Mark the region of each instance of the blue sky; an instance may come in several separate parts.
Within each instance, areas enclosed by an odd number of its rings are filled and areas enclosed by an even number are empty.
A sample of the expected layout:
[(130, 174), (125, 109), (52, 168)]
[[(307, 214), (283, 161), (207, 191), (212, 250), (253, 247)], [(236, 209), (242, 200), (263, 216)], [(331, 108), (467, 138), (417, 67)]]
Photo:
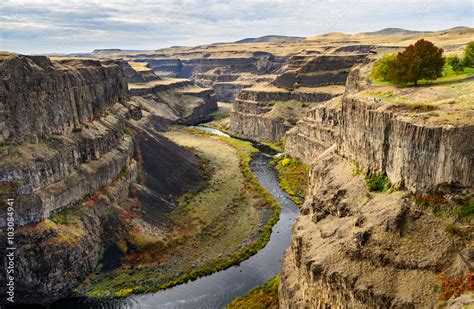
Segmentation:
[(370, 1), (350, 0), (328, 0), (324, 1), (306, 0), (285, 1), (281, 0), (246, 0), (240, 1), (186, 0), (136, 1), (110, 0), (63, 1), (55, 0), (17, 1), (3, 0), (0, 4), (0, 50), (5, 50), (28, 54), (37, 53), (56, 53), (88, 52), (98, 48), (142, 49), (157, 49), (174, 45), (186, 45), (190, 46), (215, 42), (232, 41), (248, 37), (254, 37), (271, 34), (303, 36), (308, 36), (337, 31), (351, 33), (379, 30), (388, 27), (397, 27), (414, 30), (439, 30), (459, 26), (473, 27), (474, 20), (473, 1), (454, 0), (448, 1), (426, 0), (374, 0)]

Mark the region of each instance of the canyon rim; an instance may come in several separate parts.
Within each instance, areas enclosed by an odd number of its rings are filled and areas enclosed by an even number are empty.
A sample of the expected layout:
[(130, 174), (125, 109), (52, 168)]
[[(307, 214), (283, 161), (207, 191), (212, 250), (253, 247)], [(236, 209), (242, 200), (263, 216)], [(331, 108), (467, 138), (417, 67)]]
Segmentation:
[[(472, 2), (456, 1), (422, 10), (411, 7), (419, 3), (389, 3), (376, 17), (372, 7), (362, 3), (347, 16), (353, 2), (342, 1), (330, 9), (325, 2), (297, 1), (289, 13), (290, 2), (182, 2), (142, 3), (140, 8), (118, 1), (50, 4), (27, 2), (1, 4), (0, 79), (0, 251), (3, 266), (0, 276), (0, 308), (474, 308), (474, 37)], [(342, 25), (320, 15), (319, 8), (354, 23)], [(418, 31), (403, 29), (416, 26), (417, 17), (428, 23)], [(467, 22), (466, 26), (452, 25), (451, 16)], [(252, 29), (244, 22), (263, 27), (264, 34)], [(368, 29), (360, 28), (363, 20), (370, 21)], [(80, 41), (91, 50), (82, 50), (76, 41)], [(185, 25), (177, 24), (176, 17), (185, 19)], [(409, 75), (417, 79), (399, 82)]]

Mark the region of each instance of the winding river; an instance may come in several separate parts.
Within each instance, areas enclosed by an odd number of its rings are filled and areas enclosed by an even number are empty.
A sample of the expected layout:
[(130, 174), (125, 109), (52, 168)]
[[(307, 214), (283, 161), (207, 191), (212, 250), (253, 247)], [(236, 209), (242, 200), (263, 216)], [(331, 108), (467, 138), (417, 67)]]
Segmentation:
[[(258, 143), (254, 145), (262, 151), (255, 155), (251, 162), (251, 168), (257, 177), (261, 185), (268, 190), (281, 206), (280, 220), (273, 227), (270, 240), (264, 248), (254, 255), (240, 264), (193, 281), (151, 294), (135, 295), (124, 299), (108, 300), (73, 298), (61, 300), (53, 304), (48, 308), (65, 308), (70, 309), (81, 308), (98, 308), (103, 309), (114, 308), (141, 308), (145, 309), (166, 308), (223, 308), (236, 297), (246, 294), (255, 287), (262, 284), (279, 273), (283, 253), (290, 244), (291, 231), (299, 211), (298, 207), (291, 201), (288, 195), (280, 187), (274, 170), (270, 163), (271, 157)], [(215, 135), (229, 136), (218, 130), (202, 127), (197, 127)]]

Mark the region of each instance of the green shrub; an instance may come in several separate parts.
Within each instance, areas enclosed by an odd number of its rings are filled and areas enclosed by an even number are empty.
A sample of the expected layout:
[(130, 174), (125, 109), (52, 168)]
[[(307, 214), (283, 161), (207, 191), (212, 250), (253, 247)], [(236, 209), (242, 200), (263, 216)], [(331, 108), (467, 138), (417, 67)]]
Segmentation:
[(389, 71), (391, 67), (392, 67), (396, 60), (397, 56), (396, 54), (388, 54), (390, 55), (386, 55), (377, 62), (372, 71), (370, 75), (373, 79), (380, 81), (390, 81), (391, 79), (389, 75)]
[(65, 216), (59, 213), (54, 213), (50, 215), (49, 219), (55, 223), (57, 224), (64, 225), (66, 224), (66, 220)]
[(458, 217), (463, 218), (469, 218), (474, 217), (474, 200), (468, 200), (460, 203), (461, 206), (458, 212)]
[(474, 67), (474, 41), (471, 41), (466, 47), (464, 51), (463, 65), (467, 67)]
[(459, 74), (463, 72), (464, 70), (464, 65), (462, 60), (457, 56), (451, 56), (447, 58), (447, 62), (452, 68), (455, 74)]
[(384, 172), (377, 175), (371, 176), (370, 175), (366, 177), (367, 187), (368, 185), (368, 190), (371, 192), (384, 192), (389, 191), (392, 187), (392, 185), (386, 173)]

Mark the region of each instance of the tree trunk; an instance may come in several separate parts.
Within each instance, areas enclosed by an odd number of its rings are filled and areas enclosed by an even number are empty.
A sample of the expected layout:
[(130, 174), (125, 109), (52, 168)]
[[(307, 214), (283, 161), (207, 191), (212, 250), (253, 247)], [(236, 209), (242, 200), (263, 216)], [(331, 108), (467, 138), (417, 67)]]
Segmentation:
[(414, 81), (414, 86), (417, 86), (417, 80)]

